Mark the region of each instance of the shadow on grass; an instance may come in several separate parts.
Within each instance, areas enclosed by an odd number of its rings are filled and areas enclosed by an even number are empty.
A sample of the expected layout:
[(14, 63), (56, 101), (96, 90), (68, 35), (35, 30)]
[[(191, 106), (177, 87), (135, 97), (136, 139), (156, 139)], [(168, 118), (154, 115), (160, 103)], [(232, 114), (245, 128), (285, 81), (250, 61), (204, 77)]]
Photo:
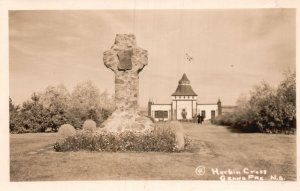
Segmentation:
[(247, 134), (262, 133), (257, 130), (250, 130), (242, 129), (235, 127), (229, 126), (225, 126), (230, 132), (235, 133)]
[(226, 126), (226, 127), (230, 132), (235, 133), (246, 133), (244, 132), (239, 129), (235, 128), (231, 126)]

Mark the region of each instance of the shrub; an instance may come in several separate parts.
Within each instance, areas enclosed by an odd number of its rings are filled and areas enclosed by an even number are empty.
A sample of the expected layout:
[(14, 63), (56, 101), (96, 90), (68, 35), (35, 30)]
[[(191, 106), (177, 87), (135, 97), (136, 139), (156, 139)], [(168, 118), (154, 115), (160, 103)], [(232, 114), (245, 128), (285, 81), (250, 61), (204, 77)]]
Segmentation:
[(96, 130), (96, 124), (93, 120), (89, 119), (90, 120), (86, 120), (83, 124), (83, 125), (82, 129), (86, 131), (91, 131), (92, 132)]
[(75, 129), (72, 125), (68, 124), (65, 124), (61, 126), (58, 130), (58, 136), (61, 138), (65, 138), (70, 136), (74, 136), (76, 134), (76, 130)]
[(171, 135), (175, 135), (175, 143), (176, 149), (180, 150), (184, 149), (184, 145), (185, 145), (184, 139), (183, 128), (180, 122), (176, 121), (172, 121), (168, 122), (162, 122), (157, 124), (156, 127), (156, 132), (163, 134)]
[(220, 125), (228, 125), (243, 132), (252, 132), (275, 133), (284, 133), (288, 134), (296, 132), (296, 88), (295, 73), (287, 75), (285, 80), (283, 80), (277, 89), (272, 87), (266, 83), (254, 87), (250, 94), (249, 100), (245, 98), (238, 100), (238, 104), (236, 110), (231, 114), (226, 114), (218, 117), (213, 120), (213, 123)]
[(80, 133), (68, 137), (61, 141), (57, 141), (54, 146), (55, 151), (76, 151), (81, 150), (96, 151), (105, 152), (103, 151), (111, 152), (124, 151), (147, 152), (151, 151), (160, 152), (178, 152), (184, 149), (187, 149), (190, 145), (191, 141), (188, 137), (184, 137), (184, 144), (183, 148), (179, 148), (176, 143), (177, 142), (176, 137), (175, 131), (168, 125), (170, 124), (164, 125), (160, 125), (150, 130), (143, 132), (133, 131), (129, 130), (122, 132), (111, 132), (101, 131), (96, 133), (92, 133), (88, 131), (84, 131)]
[(235, 117), (233, 113), (225, 113), (227, 114), (223, 114), (218, 116), (211, 120), (212, 123), (218, 125), (231, 126), (233, 124)]

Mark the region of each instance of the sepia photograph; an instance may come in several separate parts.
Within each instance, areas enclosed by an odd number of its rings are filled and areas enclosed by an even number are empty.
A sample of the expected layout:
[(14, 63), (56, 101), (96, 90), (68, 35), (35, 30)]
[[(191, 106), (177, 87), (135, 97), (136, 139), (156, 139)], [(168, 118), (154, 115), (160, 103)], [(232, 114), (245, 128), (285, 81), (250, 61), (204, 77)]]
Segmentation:
[(76, 183), (90, 181), (103, 183), (107, 181), (171, 181), (175, 184), (188, 181), (206, 184), (212, 182), (225, 184), (229, 182), (242, 184), (264, 182), (276, 184), (297, 183), (297, 143), (296, 82), (297, 8), (277, 8), (159, 9), (13, 9), (7, 10), (8, 44), (8, 96), (5, 100), (8, 112), (7, 134), (8, 146), (8, 183), (51, 183), (69, 181)]

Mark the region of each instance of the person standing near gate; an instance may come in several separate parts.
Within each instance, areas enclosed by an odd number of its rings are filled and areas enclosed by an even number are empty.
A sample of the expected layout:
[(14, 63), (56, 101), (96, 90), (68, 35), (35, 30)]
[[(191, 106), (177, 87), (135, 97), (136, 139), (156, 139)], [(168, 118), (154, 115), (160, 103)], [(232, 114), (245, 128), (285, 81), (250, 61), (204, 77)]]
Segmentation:
[(185, 109), (182, 109), (182, 113), (181, 113), (183, 120), (183, 121), (187, 121), (186, 120), (187, 113)]
[(203, 115), (201, 115), (200, 117), (200, 121), (201, 125), (204, 120), (205, 116)]
[(198, 124), (202, 123), (201, 119), (201, 115), (199, 113), (197, 116), (197, 120)]

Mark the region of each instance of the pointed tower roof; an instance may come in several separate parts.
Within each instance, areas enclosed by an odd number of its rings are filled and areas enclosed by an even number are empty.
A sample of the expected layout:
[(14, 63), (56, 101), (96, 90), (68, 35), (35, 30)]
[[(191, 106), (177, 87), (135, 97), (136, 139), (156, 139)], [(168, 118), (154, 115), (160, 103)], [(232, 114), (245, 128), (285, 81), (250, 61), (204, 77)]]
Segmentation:
[(184, 73), (180, 81), (179, 80), (179, 84), (186, 83), (190, 84), (190, 82), (185, 73)]
[(197, 96), (197, 95), (193, 90), (190, 84), (190, 82), (185, 73), (184, 73), (181, 79), (178, 83), (178, 85), (176, 91), (171, 95), (174, 96)]

